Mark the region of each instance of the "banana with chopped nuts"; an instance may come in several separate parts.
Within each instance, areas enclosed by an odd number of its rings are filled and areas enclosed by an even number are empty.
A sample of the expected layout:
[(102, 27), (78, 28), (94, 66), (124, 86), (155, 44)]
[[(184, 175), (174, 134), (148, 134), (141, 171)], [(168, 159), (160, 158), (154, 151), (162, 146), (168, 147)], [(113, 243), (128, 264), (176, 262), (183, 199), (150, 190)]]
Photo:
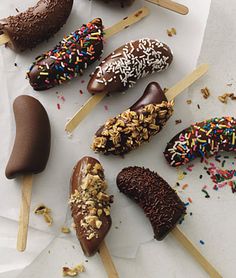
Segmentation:
[(144, 142), (149, 141), (151, 137), (160, 132), (163, 127), (171, 116), (173, 112), (173, 101), (168, 102), (166, 97), (159, 84), (155, 82), (151, 82), (147, 87), (141, 98), (127, 110), (115, 117), (107, 121), (96, 133), (93, 141), (92, 148), (94, 151), (106, 154), (111, 154), (118, 155), (127, 153), (138, 147)]
[(91, 256), (97, 252), (101, 244), (108, 232), (111, 226), (110, 205), (112, 202), (112, 197), (106, 194), (107, 185), (104, 176), (104, 171), (99, 161), (91, 157), (83, 157), (77, 164), (74, 169), (71, 179), (71, 188), (70, 205), (75, 225), (76, 233), (82, 248), (86, 256)]

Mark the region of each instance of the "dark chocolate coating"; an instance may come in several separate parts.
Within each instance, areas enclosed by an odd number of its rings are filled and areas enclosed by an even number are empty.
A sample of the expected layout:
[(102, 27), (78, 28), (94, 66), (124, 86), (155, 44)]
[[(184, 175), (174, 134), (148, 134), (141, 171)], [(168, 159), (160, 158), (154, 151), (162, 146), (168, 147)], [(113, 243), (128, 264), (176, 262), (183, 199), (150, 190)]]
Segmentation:
[(138, 79), (139, 79), (155, 72), (159, 72), (168, 68), (174, 58), (169, 47), (165, 44), (153, 39), (144, 38), (136, 41), (129, 42), (117, 49), (106, 58), (102, 62), (96, 69), (91, 78), (87, 87), (89, 92), (93, 94), (102, 93), (121, 92), (129, 88), (134, 86)]
[(117, 179), (117, 185), (120, 191), (139, 204), (150, 221), (153, 228), (154, 233), (157, 240), (162, 240), (178, 223), (184, 215), (186, 211), (184, 204), (173, 189), (171, 188), (169, 184), (156, 173), (144, 168), (138, 167), (129, 167), (124, 169), (118, 174)]
[(27, 10), (14, 16), (10, 16), (6, 18), (0, 20), (0, 34), (4, 33), (8, 35), (11, 41), (6, 45), (14, 50), (19, 51), (23, 51), (26, 49), (30, 49), (36, 46), (43, 41), (48, 39), (56, 33), (65, 23), (71, 12), (73, 4), (73, 0), (41, 0), (33, 7), (31, 7)]
[(42, 172), (45, 168), (49, 157), (51, 136), (49, 119), (46, 111), (40, 102), (34, 98), (26, 95), (23, 95), (16, 98), (14, 102), (13, 107), (15, 117), (16, 127), (16, 133), (15, 140), (12, 152), (8, 163), (6, 169), (5, 174), (8, 179), (12, 179), (19, 175), (32, 174), (36, 174)]
[(202, 158), (205, 157), (209, 157), (216, 154), (220, 151), (235, 152), (236, 150), (236, 118), (230, 117), (213, 118), (202, 122), (196, 123), (187, 128), (183, 130), (171, 139), (166, 148), (164, 154), (167, 161), (171, 166), (175, 167), (180, 166), (186, 164), (191, 161), (198, 157)]
[(129, 152), (134, 149), (139, 147), (143, 143), (149, 141), (151, 137), (160, 132), (163, 127), (172, 114), (173, 110), (173, 102), (168, 102), (164, 93), (159, 84), (155, 82), (151, 82), (146, 88), (144, 94), (127, 110), (115, 117), (109, 120), (96, 132), (92, 147), (94, 151), (100, 152), (107, 154), (121, 155)]
[[(109, 231), (112, 223), (111, 217), (109, 214), (108, 216), (103, 213), (99, 218), (102, 222), (100, 229), (95, 229), (98, 236), (91, 239), (90, 240), (86, 239), (86, 235), (85, 232), (81, 226), (81, 221), (84, 217), (83, 213), (83, 209), (75, 203), (71, 204), (71, 208), (72, 216), (74, 220), (76, 232), (77, 236), (85, 255), (90, 256), (94, 255), (99, 249), (100, 245)], [(82, 181), (85, 177), (87, 172), (92, 173), (93, 167), (97, 164), (101, 165), (99, 161), (91, 157), (86, 156), (81, 159), (74, 168), (72, 175), (70, 185), (71, 183), (71, 194), (74, 194), (76, 190), (80, 193), (82, 191), (81, 187)], [(101, 179), (104, 180), (104, 174), (103, 169), (100, 171), (98, 171), (98, 174)], [(89, 163), (91, 167), (88, 171), (87, 169)]]
[(40, 56), (38, 56), (27, 74), (31, 85), (36, 90), (45, 90), (68, 81), (82, 74), (85, 69), (99, 59), (103, 51), (103, 27), (101, 18), (97, 18), (86, 24), (84, 24), (77, 30), (66, 37), (57, 45), (53, 49), (46, 52)]
[(165, 94), (160, 86), (157, 82), (152, 82), (150, 83), (149, 83), (145, 90), (143, 94), (130, 108), (130, 110), (137, 112), (140, 112), (143, 108), (144, 107), (150, 104), (160, 104), (164, 101), (166, 102), (168, 101), (165, 95)]

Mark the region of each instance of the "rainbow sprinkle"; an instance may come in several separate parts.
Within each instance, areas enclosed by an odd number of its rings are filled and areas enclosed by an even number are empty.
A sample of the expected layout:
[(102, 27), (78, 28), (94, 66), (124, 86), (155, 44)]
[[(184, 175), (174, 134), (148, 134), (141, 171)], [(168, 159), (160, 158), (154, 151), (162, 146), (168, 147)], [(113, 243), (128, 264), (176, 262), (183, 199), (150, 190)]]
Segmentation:
[[(68, 36), (63, 38), (63, 40), (53, 49), (36, 58), (36, 60), (27, 74), (30, 80), (31, 85), (36, 89), (43, 89), (52, 87), (58, 85), (74, 78), (79, 75), (83, 75), (83, 70), (100, 58), (103, 51), (103, 28), (101, 19), (96, 19), (81, 26), (81, 28), (72, 33)], [(35, 67), (37, 67), (37, 75), (35, 78)], [(31, 73), (33, 69), (34, 73)]]
[[(220, 118), (214, 118), (203, 122), (197, 123), (184, 130), (173, 138), (168, 144), (164, 153), (167, 160), (174, 167), (178, 166), (183, 165), (193, 160), (197, 157), (200, 157), (204, 159), (204, 157), (209, 157), (221, 151), (236, 151), (235, 135), (236, 133), (236, 120), (232, 117), (224, 117)], [(222, 167), (224, 167), (225, 161), (222, 162)]]

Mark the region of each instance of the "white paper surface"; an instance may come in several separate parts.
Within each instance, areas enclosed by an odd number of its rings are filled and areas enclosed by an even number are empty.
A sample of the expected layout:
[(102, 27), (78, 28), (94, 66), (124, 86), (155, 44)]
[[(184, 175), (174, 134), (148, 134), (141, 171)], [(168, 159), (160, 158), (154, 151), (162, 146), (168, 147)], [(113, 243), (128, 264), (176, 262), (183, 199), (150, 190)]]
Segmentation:
[[(208, 277), (175, 240), (170, 237), (160, 243), (153, 240), (152, 228), (140, 209), (118, 191), (115, 182), (117, 173), (125, 166), (134, 165), (145, 166), (157, 171), (173, 185), (176, 181), (176, 171), (167, 166), (162, 155), (166, 142), (182, 126), (175, 126), (174, 120), (179, 118), (186, 119), (185, 124), (191, 122), (195, 117), (190, 106), (184, 105), (189, 95), (185, 93), (176, 99), (176, 112), (166, 128), (148, 144), (122, 158), (96, 155), (90, 150), (93, 135), (97, 129), (106, 119), (119, 113), (131, 105), (141, 95), (149, 81), (158, 81), (164, 87), (170, 87), (195, 68), (200, 49), (209, 8), (210, 0), (186, 0), (182, 2), (190, 8), (189, 16), (181, 16), (143, 1), (136, 1), (134, 5), (127, 9), (114, 8), (98, 1), (75, 0), (72, 13), (67, 23), (58, 34), (32, 51), (28, 51), (18, 55), (3, 47), (0, 48), (0, 79), (2, 91), (0, 95), (0, 131), (2, 135), (0, 150), (0, 186), (0, 277), (59, 277), (62, 266), (67, 262), (70, 267), (85, 260), (76, 237), (73, 235), (57, 238), (48, 245), (50, 240), (60, 234), (60, 227), (72, 221), (68, 210), (69, 180), (73, 166), (84, 155), (95, 156), (102, 162), (109, 185), (110, 193), (115, 195), (115, 202), (112, 208), (113, 225), (106, 241), (121, 277), (190, 277)], [(69, 140), (63, 128), (66, 122), (90, 96), (86, 91), (88, 77), (95, 67), (91, 66), (83, 77), (68, 84), (41, 93), (33, 91), (25, 77), (25, 73), (36, 56), (56, 44), (62, 36), (95, 17), (102, 17), (105, 26), (111, 25), (143, 5), (150, 7), (151, 13), (149, 17), (110, 39), (105, 46), (104, 57), (112, 51), (127, 41), (144, 37), (156, 38), (167, 43), (174, 50), (174, 62), (168, 71), (148, 77), (138, 82), (137, 86), (126, 93), (112, 96), (103, 100), (82, 123)], [(49, 228), (40, 216), (30, 214), (30, 225), (37, 232), (35, 236), (29, 233), (27, 253), (19, 254), (14, 249), (16, 243), (17, 225), (20, 201), (20, 180), (8, 181), (3, 174), (10, 154), (15, 134), (15, 125), (12, 110), (12, 103), (17, 95), (28, 94), (39, 99), (48, 111), (52, 129), (52, 141), (51, 154), (46, 170), (34, 178), (32, 204), (31, 209), (42, 202), (53, 210), (54, 225)], [(208, 204), (196, 188), (191, 185), (191, 196), (195, 194), (192, 210), (200, 217), (187, 218), (182, 227), (197, 245), (203, 234), (208, 245), (199, 248), (215, 263), (220, 266), (220, 270), (225, 270), (219, 256), (215, 255), (219, 247), (216, 243), (219, 239), (205, 232), (205, 224), (213, 225), (208, 216), (203, 220)], [(16, 7), (21, 11), (36, 1), (2, 0), (0, 7), (0, 18), (15, 13)], [(87, 271), (84, 277), (105, 277), (104, 270), (99, 258), (95, 256), (86, 265)], [(171, 38), (167, 36), (166, 29), (176, 27), (177, 35)], [(2, 252), (14, 258), (10, 263), (3, 258)], [(18, 276), (14, 270), (25, 267), (29, 266)], [(213, 210), (210, 219), (217, 213), (223, 216), (223, 211), (221, 207), (220, 212)], [(215, 208), (219, 204), (211, 201), (210, 204)], [(53, 253), (53, 257), (48, 254), (49, 248)], [(186, 201), (188, 196), (182, 195), (182, 199)], [(64, 95), (65, 101), (57, 97)], [(12, 241), (8, 243), (8, 232)], [(216, 230), (212, 225), (210, 232)], [(233, 198), (229, 192), (227, 198)], [(71, 248), (72, 242), (76, 249)], [(62, 108), (57, 110), (57, 104)], [(11, 250), (5, 247), (9, 245)], [(83, 95), (79, 94), (82, 89)]]

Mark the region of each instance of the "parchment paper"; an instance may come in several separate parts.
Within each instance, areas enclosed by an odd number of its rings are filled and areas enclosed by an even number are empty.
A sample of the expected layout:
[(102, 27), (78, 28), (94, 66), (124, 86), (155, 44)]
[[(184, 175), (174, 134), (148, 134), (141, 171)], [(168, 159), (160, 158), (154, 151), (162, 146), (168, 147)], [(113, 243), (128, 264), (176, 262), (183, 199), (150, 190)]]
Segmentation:
[[(162, 242), (153, 241), (153, 233), (149, 223), (139, 208), (118, 191), (115, 182), (116, 175), (124, 166), (137, 165), (148, 167), (157, 171), (174, 186), (177, 172), (167, 166), (162, 155), (166, 142), (182, 126), (175, 126), (174, 120), (181, 117), (185, 125), (195, 118), (192, 107), (185, 105), (185, 101), (190, 95), (184, 94), (176, 99), (176, 112), (166, 128), (148, 144), (126, 156), (125, 159), (95, 155), (90, 149), (93, 135), (97, 129), (106, 119), (119, 113), (131, 105), (142, 93), (148, 83), (155, 80), (161, 83), (162, 87), (170, 87), (195, 68), (201, 45), (210, 3), (210, 0), (186, 0), (182, 2), (190, 7), (189, 16), (180, 16), (143, 1), (136, 1), (134, 5), (128, 9), (114, 8), (98, 1), (75, 0), (72, 13), (67, 23), (58, 34), (32, 51), (28, 51), (18, 55), (7, 49), (0, 47), (0, 82), (1, 86), (0, 103), (0, 131), (2, 135), (0, 149), (0, 183), (0, 227), (0, 277), (45, 277), (58, 278), (62, 267), (66, 263), (70, 266), (86, 261), (74, 233), (68, 236), (61, 237), (60, 227), (71, 223), (70, 213), (68, 209), (69, 181), (73, 166), (84, 155), (91, 155), (96, 157), (102, 162), (109, 185), (109, 192), (115, 196), (115, 202), (112, 208), (113, 225), (106, 241), (121, 277), (190, 277), (208, 277), (171, 236)], [(157, 74), (140, 81), (136, 87), (123, 94), (115, 95), (105, 99), (81, 124), (70, 139), (65, 133), (64, 126), (66, 122), (90, 96), (86, 92), (88, 77), (95, 67), (91, 66), (83, 77), (70, 83), (46, 92), (34, 92), (25, 78), (25, 73), (35, 57), (58, 42), (62, 36), (95, 17), (102, 17), (105, 25), (111, 25), (144, 4), (151, 8), (151, 15), (135, 26), (129, 28), (107, 41), (104, 53), (104, 57), (112, 51), (129, 40), (144, 37), (156, 38), (167, 43), (173, 50), (175, 59), (169, 70), (161, 74)], [(52, 209), (54, 221), (53, 227), (48, 227), (42, 218), (31, 213), (30, 225), (33, 229), (29, 231), (28, 248), (24, 254), (18, 254), (15, 249), (20, 196), (20, 180), (9, 181), (4, 177), (5, 166), (8, 160), (15, 134), (15, 127), (12, 106), (15, 97), (21, 94), (29, 94), (39, 99), (48, 111), (52, 128), (52, 146), (50, 158), (46, 170), (41, 174), (34, 177), (32, 209), (38, 204), (43, 203)], [(219, 250), (216, 243), (219, 239), (211, 235), (215, 228), (207, 216), (202, 223), (197, 216), (185, 220), (183, 227), (196, 243), (204, 235), (209, 243), (201, 249), (225, 271), (219, 257), (214, 254)], [(15, 8), (22, 10), (36, 1), (1, 1), (0, 8), (1, 17), (16, 13)], [(80, 277), (105, 277), (103, 267), (97, 255), (85, 264), (87, 271)], [(209, 208), (199, 191), (192, 185), (190, 194), (195, 195), (192, 209), (201, 218)], [(166, 29), (176, 27), (177, 35), (171, 38), (167, 36)], [(29, 265), (17, 276), (17, 271)], [(217, 215), (217, 228), (221, 226)], [(210, 233), (205, 232), (206, 222)], [(181, 196), (186, 202), (187, 196)], [(64, 96), (65, 102), (59, 97)], [(11, 261), (4, 259), (12, 257)], [(60, 103), (60, 110), (56, 107)], [(228, 198), (233, 198), (230, 193)]]

